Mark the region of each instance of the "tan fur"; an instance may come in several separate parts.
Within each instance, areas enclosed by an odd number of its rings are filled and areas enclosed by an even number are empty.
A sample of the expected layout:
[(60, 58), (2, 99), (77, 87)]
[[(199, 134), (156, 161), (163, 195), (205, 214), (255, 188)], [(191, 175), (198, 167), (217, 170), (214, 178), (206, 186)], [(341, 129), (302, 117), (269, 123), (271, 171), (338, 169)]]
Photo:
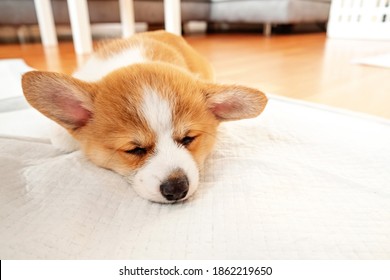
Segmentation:
[[(214, 145), (218, 125), (222, 121), (254, 117), (261, 113), (267, 101), (265, 95), (257, 90), (239, 86), (229, 86), (212, 84), (213, 76), (211, 66), (180, 37), (162, 31), (139, 34), (125, 40), (118, 40), (100, 47), (96, 55), (101, 58), (106, 58), (132, 46), (142, 46), (144, 54), (151, 63), (140, 63), (121, 68), (112, 72), (97, 82), (90, 83), (62, 74), (35, 71), (25, 74), (22, 81), (23, 88), (26, 98), (32, 106), (67, 129), (80, 143), (82, 149), (89, 159), (97, 165), (113, 170), (125, 176), (141, 167), (155, 151), (156, 134), (149, 126), (140, 109), (146, 90), (151, 89), (169, 102), (172, 109), (173, 133), (172, 137), (178, 144), (186, 136), (195, 137), (194, 141), (186, 147), (200, 168)], [(136, 155), (126, 152), (138, 147), (148, 150), (145, 155)], [(63, 103), (77, 106), (74, 113)], [(81, 122), (73, 121), (78, 116), (82, 116)], [(90, 115), (90, 119), (84, 123), (84, 119)]]
[(133, 46), (141, 46), (146, 50), (144, 54), (148, 60), (164, 62), (174, 65), (187, 70), (193, 74), (198, 75), (202, 78), (210, 81), (214, 80), (213, 70), (209, 63), (192, 48), (183, 38), (164, 31), (155, 31), (153, 32), (139, 33), (127, 39), (120, 39), (112, 41), (107, 44), (101, 45), (96, 54), (101, 58), (106, 58), (121, 51)]
[[(151, 63), (147, 65), (136, 65), (114, 72), (94, 85), (99, 89), (94, 102), (95, 118), (85, 128), (72, 134), (80, 141), (85, 152), (96, 164), (108, 168), (113, 169), (122, 174), (130, 168), (135, 169), (141, 166), (146, 160), (147, 156), (141, 158), (123, 153), (123, 151), (132, 149), (136, 146), (148, 148), (148, 156), (154, 152), (155, 134), (151, 131), (139, 110), (145, 85), (156, 90), (163, 98), (168, 100), (173, 109), (173, 137), (178, 142), (186, 136), (196, 136), (196, 140), (187, 147), (199, 165), (202, 163), (214, 144), (216, 135), (216, 129), (219, 122), (208, 109), (206, 104), (202, 85), (193, 80), (190, 75), (172, 70), (165, 65), (156, 65)], [(177, 81), (171, 87), (167, 86), (173, 78)], [(138, 144), (133, 146), (130, 142)], [(99, 139), (98, 143), (93, 139)]]

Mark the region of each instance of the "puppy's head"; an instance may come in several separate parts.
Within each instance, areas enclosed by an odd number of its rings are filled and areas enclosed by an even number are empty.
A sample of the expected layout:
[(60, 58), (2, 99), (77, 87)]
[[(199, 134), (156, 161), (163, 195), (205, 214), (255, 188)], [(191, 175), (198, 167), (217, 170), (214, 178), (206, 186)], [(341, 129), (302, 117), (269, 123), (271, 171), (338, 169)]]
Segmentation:
[(218, 85), (201, 81), (182, 71), (162, 64), (139, 64), (123, 68), (113, 72), (97, 82), (88, 83), (64, 74), (34, 71), (24, 75), (22, 81), (23, 91), (28, 102), (39, 111), (65, 128), (78, 140), (83, 151), (90, 160), (99, 166), (110, 169), (126, 177), (140, 196), (155, 202), (173, 202), (186, 199), (197, 189), (200, 169), (205, 159), (212, 149), (215, 140), (217, 128), (220, 122), (254, 117), (261, 113), (267, 102), (265, 95), (259, 91), (245, 87)]

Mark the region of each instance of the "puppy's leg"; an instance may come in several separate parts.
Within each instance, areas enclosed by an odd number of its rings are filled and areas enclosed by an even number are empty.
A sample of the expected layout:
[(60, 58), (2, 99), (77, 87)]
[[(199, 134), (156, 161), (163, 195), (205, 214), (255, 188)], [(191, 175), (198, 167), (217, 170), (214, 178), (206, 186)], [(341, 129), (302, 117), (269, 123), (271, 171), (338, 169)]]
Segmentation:
[(68, 133), (66, 129), (56, 123), (52, 122), (50, 130), (50, 139), (53, 146), (58, 149), (62, 151), (62, 152), (69, 153), (79, 149), (79, 143)]

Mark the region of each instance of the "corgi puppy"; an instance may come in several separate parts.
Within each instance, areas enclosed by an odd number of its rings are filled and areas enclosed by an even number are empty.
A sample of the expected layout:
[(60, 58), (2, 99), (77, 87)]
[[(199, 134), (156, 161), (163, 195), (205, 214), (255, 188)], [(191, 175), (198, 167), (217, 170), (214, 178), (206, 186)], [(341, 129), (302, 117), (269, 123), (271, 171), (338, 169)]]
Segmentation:
[(79, 148), (90, 161), (101, 167), (115, 171), (126, 178), (141, 197), (155, 202), (166, 203), (185, 200), (195, 192), (199, 183), (199, 173), (206, 158), (210, 153), (216, 140), (217, 128), (221, 122), (256, 117), (262, 112), (267, 102), (266, 96), (258, 90), (236, 85), (219, 85), (214, 83), (213, 72), (209, 63), (187, 44), (183, 38), (163, 31), (136, 34), (132, 38), (116, 40), (100, 47), (80, 69), (71, 76), (59, 73), (36, 71), (26, 73), (22, 78), (22, 87), (27, 101), (40, 112), (67, 130), (65, 135), (58, 135), (51, 141), (64, 150), (70, 151)]

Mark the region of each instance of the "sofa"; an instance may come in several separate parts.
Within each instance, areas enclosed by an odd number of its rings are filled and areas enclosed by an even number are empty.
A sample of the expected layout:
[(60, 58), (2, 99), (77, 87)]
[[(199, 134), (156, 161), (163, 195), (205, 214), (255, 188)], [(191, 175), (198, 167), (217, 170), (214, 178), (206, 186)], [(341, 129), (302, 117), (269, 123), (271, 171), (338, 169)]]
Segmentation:
[[(182, 19), (183, 23), (191, 21), (204, 21), (208, 23), (245, 23), (268, 24), (268, 26), (279, 24), (312, 23), (310, 22), (323, 23), (327, 21), (330, 7), (331, 0), (182, 0), (181, 5)], [(37, 20), (33, 0), (0, 0), (0, 26), (10, 26), (37, 25)], [(164, 17), (163, 0), (134, 0), (135, 18), (136, 22), (145, 22), (150, 25), (161, 24), (164, 22)], [(91, 23), (99, 23), (118, 22), (120, 21), (118, 0), (89, 0), (88, 4)], [(52, 0), (52, 7), (56, 24), (69, 24), (69, 17), (66, 0)]]

